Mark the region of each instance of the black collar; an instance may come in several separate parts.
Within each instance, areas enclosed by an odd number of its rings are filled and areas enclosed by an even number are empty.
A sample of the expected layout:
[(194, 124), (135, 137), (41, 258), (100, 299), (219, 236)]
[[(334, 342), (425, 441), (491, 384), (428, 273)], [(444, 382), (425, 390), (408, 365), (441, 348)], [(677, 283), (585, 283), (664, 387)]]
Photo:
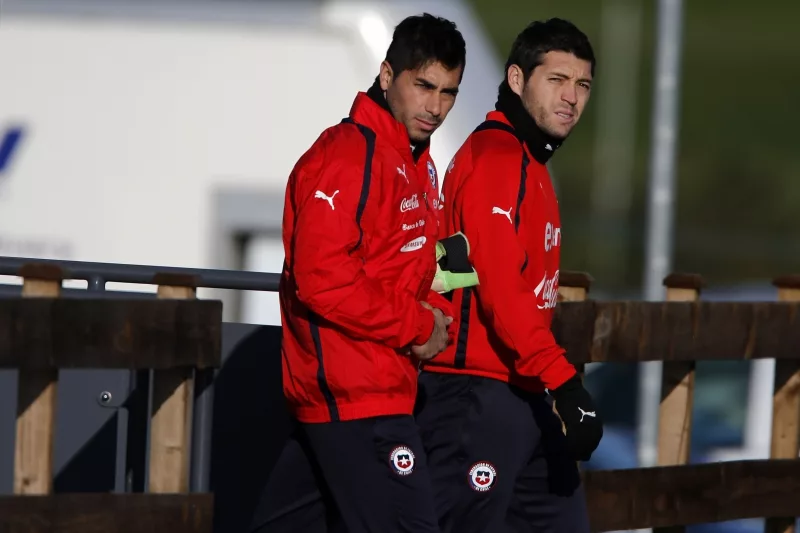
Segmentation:
[[(366, 94), (382, 108), (394, 117), (387, 100), (384, 95), (383, 91), (380, 86), (379, 78), (376, 76), (374, 83), (368, 90)], [(430, 143), (430, 137), (429, 139), (417, 145), (410, 145), (410, 149), (413, 146), (412, 151), (412, 155), (415, 163), (419, 161), (420, 156), (426, 151)]]
[(507, 82), (503, 82), (499, 88), (498, 97), (495, 108), (504, 114), (516, 131), (519, 137), (524, 141), (532, 155), (540, 164), (546, 164), (555, 151), (561, 146), (563, 140), (557, 139), (547, 134), (539, 128), (535, 121), (525, 109), (519, 96), (511, 90)]

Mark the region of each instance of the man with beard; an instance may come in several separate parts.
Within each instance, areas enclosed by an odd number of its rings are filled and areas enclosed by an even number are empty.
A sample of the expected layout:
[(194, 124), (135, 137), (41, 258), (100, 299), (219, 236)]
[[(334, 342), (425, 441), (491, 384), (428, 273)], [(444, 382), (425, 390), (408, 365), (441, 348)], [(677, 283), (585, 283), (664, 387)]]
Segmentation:
[[(442, 234), (463, 232), (470, 242), (470, 258), (481, 284), (451, 292), (456, 315), (457, 341), (434, 359), (425, 362), (420, 378), (417, 414), (433, 483), (442, 532), (484, 532), (504, 530), (548, 532), (589, 532), (589, 526), (576, 460), (588, 460), (602, 438), (602, 423), (581, 379), (550, 332), (552, 314), (557, 302), (561, 229), (558, 204), (546, 164), (578, 122), (590, 96), (595, 64), (593, 50), (586, 36), (568, 21), (555, 19), (532, 23), (517, 36), (509, 56), (495, 109), (469, 137), (455, 155), (444, 180)], [(560, 421), (549, 397), (554, 398)]]
[(454, 105), (465, 65), (465, 42), (453, 22), (427, 14), (407, 18), (398, 25), (373, 87), (355, 97), (348, 119), (326, 130), (296, 164), (286, 188), (283, 234), (286, 259), (281, 281), (283, 387), (289, 409), (298, 424), (273, 472), (263, 497), (264, 506), (253, 524), (252, 531), (328, 531), (332, 523), (350, 533), (437, 532), (438, 527), (424, 450), (413, 416), (419, 362), (437, 356), (450, 341), (448, 327), (452, 320), (449, 302), (431, 289), (437, 269), (438, 177), (429, 153), (430, 138)]

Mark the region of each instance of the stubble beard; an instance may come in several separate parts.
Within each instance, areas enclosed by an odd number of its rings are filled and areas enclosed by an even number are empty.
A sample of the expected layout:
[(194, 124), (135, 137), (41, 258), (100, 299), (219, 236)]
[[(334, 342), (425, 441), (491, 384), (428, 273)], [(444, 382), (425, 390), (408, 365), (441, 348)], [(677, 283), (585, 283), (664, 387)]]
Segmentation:
[(536, 101), (535, 101), (529, 106), (527, 103), (523, 102), (525, 108), (528, 113), (533, 119), (538, 127), (547, 135), (559, 142), (564, 141), (569, 135), (569, 131), (565, 134), (554, 130), (548, 123), (549, 114), (545, 108)]

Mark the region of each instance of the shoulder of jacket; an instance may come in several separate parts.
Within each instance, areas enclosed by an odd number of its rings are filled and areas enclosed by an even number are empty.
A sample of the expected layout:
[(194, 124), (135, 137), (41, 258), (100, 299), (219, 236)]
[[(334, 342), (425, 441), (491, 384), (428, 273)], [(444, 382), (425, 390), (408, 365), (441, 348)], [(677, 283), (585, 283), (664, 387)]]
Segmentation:
[(367, 152), (365, 138), (358, 128), (351, 124), (341, 123), (329, 127), (322, 132), (311, 146), (298, 161), (293, 170), (292, 174), (302, 175), (305, 182), (312, 184), (331, 180), (342, 185), (348, 184), (359, 186), (364, 181), (365, 158)]
[(342, 122), (326, 129), (321, 135), (319, 140), (327, 150), (342, 151), (346, 153), (351, 153), (354, 151), (363, 151), (368, 141), (375, 142), (375, 136), (370, 129), (351, 123)]
[(333, 165), (346, 166), (363, 166), (367, 147), (366, 139), (357, 126), (345, 123), (340, 123), (329, 127), (322, 132), (307, 153), (307, 159), (309, 163), (315, 163), (327, 166)]
[(518, 155), (522, 150), (522, 145), (517, 137), (512, 133), (508, 131), (499, 129), (487, 129), (480, 131), (474, 132), (470, 135), (473, 147), (473, 152), (477, 154), (486, 151), (493, 152), (499, 150), (502, 152), (510, 152)]
[(472, 160), (472, 167), (476, 169), (483, 168), (501, 169), (509, 166), (518, 167), (524, 150), (519, 140), (511, 133), (501, 130), (485, 130), (471, 135), (470, 139)]

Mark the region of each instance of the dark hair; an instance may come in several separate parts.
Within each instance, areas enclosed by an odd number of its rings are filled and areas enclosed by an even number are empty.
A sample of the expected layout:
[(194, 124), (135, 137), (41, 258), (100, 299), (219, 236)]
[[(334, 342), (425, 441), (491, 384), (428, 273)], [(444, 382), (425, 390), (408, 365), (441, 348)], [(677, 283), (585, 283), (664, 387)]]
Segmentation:
[(543, 63), (544, 55), (551, 51), (558, 51), (570, 53), (581, 59), (591, 62), (591, 72), (594, 76), (595, 64), (595, 58), (592, 46), (587, 36), (569, 21), (558, 18), (552, 18), (545, 21), (536, 21), (528, 25), (516, 38), (511, 48), (505, 68), (504, 79), (507, 75), (508, 69), (511, 65), (517, 65), (522, 69), (525, 81), (529, 79), (535, 68)]
[(453, 70), (460, 67), (463, 75), (463, 70), (466, 60), (466, 47), (464, 39), (454, 23), (444, 18), (425, 13), (421, 15), (407, 17), (396, 26), (393, 35), (393, 39), (386, 53), (386, 59), (396, 76), (406, 70), (418, 69), (431, 62), (439, 62), (449, 70)]

